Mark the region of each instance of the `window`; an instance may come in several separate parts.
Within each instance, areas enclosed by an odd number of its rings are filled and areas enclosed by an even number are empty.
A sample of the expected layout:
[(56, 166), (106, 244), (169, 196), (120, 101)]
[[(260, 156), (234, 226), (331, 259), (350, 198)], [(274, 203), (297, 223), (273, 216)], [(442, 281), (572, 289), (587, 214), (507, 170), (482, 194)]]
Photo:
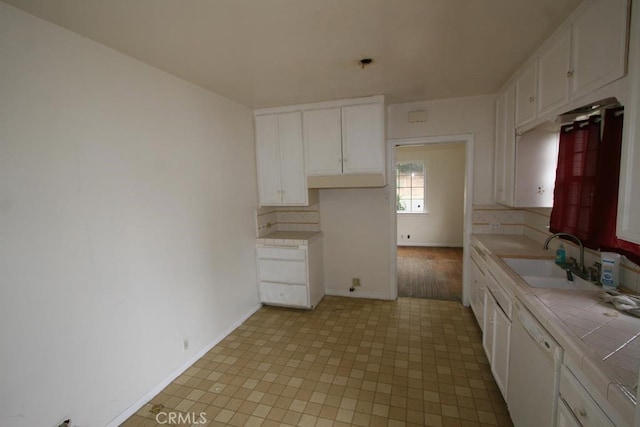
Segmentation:
[(600, 130), (602, 117), (598, 115), (562, 127), (559, 146), (559, 155), (554, 194), (554, 203), (550, 221), (550, 232), (564, 232), (574, 234), (582, 240), (585, 247), (621, 253), (635, 263), (640, 263), (640, 246), (617, 238), (616, 231), (619, 177), (624, 111), (621, 107), (606, 110), (602, 135)]
[(406, 162), (397, 162), (396, 168), (397, 184), (397, 192), (396, 197), (398, 213), (426, 213), (426, 170), (424, 161), (410, 161)]

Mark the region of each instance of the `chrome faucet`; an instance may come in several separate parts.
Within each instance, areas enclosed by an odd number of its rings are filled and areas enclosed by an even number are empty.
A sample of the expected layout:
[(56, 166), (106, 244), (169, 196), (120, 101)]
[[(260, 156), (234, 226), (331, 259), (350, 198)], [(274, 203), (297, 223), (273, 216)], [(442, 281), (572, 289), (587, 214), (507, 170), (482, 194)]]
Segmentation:
[(586, 271), (584, 263), (584, 247), (582, 241), (576, 236), (572, 234), (559, 232), (552, 235), (547, 238), (544, 243), (543, 248), (544, 250), (548, 250), (548, 246), (550, 241), (555, 238), (563, 236), (571, 238), (578, 243), (580, 250), (580, 259), (578, 267), (580, 273), (584, 273)]

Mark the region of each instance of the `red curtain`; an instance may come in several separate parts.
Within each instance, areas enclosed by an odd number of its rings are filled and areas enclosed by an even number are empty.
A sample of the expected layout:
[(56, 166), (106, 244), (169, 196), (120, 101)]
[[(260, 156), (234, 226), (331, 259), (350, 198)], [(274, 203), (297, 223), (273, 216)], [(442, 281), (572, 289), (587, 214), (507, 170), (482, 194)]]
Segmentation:
[(588, 248), (597, 249), (622, 253), (636, 264), (640, 263), (640, 246), (616, 238), (616, 226), (623, 118), (623, 107), (606, 110), (602, 140), (600, 136), (601, 116), (592, 116), (588, 120), (578, 121), (561, 128), (558, 163), (554, 196), (554, 206), (552, 210), (550, 222), (550, 231), (571, 233), (579, 237)]
[(554, 193), (554, 204), (551, 215), (550, 228), (552, 232), (564, 232), (576, 235), (587, 245), (590, 239), (593, 220), (594, 190), (596, 181), (598, 152), (600, 145), (600, 116), (593, 116), (587, 120), (577, 121), (570, 125), (566, 125), (561, 128), (559, 144), (559, 154)]

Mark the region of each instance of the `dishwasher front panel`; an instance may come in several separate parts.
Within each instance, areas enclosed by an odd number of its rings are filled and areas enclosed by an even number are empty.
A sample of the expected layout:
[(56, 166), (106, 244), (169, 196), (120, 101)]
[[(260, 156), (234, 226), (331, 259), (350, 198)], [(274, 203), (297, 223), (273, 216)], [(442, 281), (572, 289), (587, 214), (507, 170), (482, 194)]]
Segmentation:
[(556, 422), (559, 384), (559, 374), (562, 355), (562, 350), (549, 334), (521, 304), (517, 302), (511, 331), (510, 356), (507, 403), (511, 419), (516, 427), (526, 427), (555, 426)]

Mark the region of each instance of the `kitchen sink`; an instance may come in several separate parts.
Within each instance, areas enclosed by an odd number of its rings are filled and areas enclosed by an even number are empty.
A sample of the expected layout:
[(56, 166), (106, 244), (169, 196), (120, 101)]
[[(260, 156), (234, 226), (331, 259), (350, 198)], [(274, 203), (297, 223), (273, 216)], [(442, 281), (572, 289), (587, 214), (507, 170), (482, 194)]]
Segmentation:
[(522, 276), (551, 277), (566, 278), (566, 272), (556, 264), (553, 260), (545, 259), (508, 258), (503, 258), (503, 259), (509, 267), (517, 273)]
[(554, 289), (581, 290), (597, 290), (597, 287), (593, 284), (574, 275), (573, 277), (573, 281), (569, 281), (566, 277), (562, 278), (558, 277), (530, 276), (521, 276), (523, 279), (529, 286), (537, 288)]
[(530, 286), (536, 288), (578, 290), (598, 290), (597, 286), (573, 274), (573, 281), (567, 280), (567, 273), (552, 260), (544, 259), (510, 258), (503, 258), (506, 264), (519, 275)]

